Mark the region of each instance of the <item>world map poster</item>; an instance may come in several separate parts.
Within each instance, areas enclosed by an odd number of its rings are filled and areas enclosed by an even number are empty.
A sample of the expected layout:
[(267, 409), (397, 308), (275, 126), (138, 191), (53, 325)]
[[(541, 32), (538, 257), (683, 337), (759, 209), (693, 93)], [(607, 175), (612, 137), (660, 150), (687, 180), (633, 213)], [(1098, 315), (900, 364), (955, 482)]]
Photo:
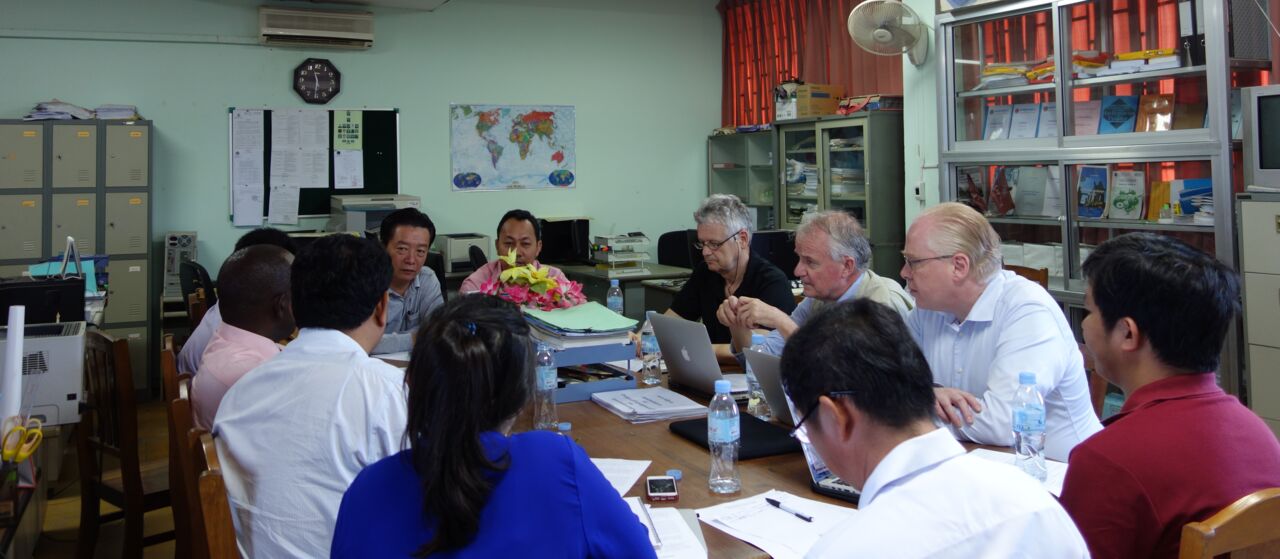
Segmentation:
[(450, 109), (451, 147), (451, 181), (455, 191), (560, 188), (573, 188), (576, 180), (575, 131), (575, 109), (571, 106), (547, 105), (501, 105), (451, 104)]

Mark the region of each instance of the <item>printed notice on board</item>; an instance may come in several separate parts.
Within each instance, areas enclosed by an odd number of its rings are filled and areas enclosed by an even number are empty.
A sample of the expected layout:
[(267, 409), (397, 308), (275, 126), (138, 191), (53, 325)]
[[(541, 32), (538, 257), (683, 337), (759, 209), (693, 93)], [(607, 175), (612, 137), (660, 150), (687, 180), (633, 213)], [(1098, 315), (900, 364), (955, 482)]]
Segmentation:
[(328, 188), (329, 166), (328, 139), (328, 111), (309, 109), (289, 109), (272, 111), (272, 146), (270, 172), (270, 187), (285, 186), (296, 188)]
[(359, 150), (334, 150), (334, 183), (335, 189), (362, 189), (364, 185), (363, 162), (363, 152)]
[(264, 114), (263, 110), (247, 109), (237, 109), (232, 112), (232, 182), (231, 203), (233, 226), (254, 226), (261, 225), (263, 210), (264, 163), (263, 157), (264, 127)]
[(333, 150), (362, 150), (362, 111), (334, 111), (333, 140)]
[(298, 224), (298, 211), (300, 198), (298, 186), (272, 185), (270, 195), (268, 218), (269, 223), (294, 225)]

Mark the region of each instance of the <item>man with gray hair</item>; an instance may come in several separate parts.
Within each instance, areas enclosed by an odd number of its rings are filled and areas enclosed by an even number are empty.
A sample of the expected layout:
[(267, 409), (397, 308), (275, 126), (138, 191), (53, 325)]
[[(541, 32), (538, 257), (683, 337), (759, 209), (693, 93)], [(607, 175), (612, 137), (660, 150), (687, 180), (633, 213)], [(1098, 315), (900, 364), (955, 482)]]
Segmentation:
[(1102, 428), (1092, 408), (1081, 353), (1060, 307), (1040, 285), (1001, 269), (1000, 238), (983, 215), (963, 204), (945, 203), (925, 210), (908, 229), (903, 254), (905, 262), (901, 274), (919, 307), (907, 317), (906, 324), (924, 354), (934, 376), (937, 416), (950, 425), (955, 436), (982, 444), (1009, 446), (1013, 443), (1012, 404), (1021, 372), (1035, 373), (1037, 388), (1045, 398), (1045, 456), (1065, 462), (1072, 448)]
[(787, 276), (769, 261), (750, 250), (750, 239), (754, 228), (748, 208), (735, 195), (715, 194), (705, 199), (694, 213), (698, 241), (693, 245), (702, 253), (703, 261), (696, 265), (689, 279), (675, 297), (666, 314), (694, 321), (701, 320), (706, 327), (719, 359), (723, 362), (737, 362), (729, 348), (730, 330), (717, 319), (716, 313), (722, 302), (729, 297), (755, 298), (789, 312), (796, 307)]
[(773, 330), (765, 339), (765, 352), (780, 356), (786, 339), (823, 305), (856, 298), (866, 298), (888, 306), (905, 316), (913, 307), (915, 302), (896, 281), (877, 275), (868, 268), (871, 258), (870, 244), (856, 218), (844, 211), (833, 210), (806, 214), (796, 232), (795, 249), (799, 259), (794, 273), (802, 281), (805, 298), (790, 314), (761, 300), (748, 297), (728, 297), (720, 307), (716, 316), (732, 331), (732, 350), (736, 353), (749, 346), (753, 328), (764, 328)]

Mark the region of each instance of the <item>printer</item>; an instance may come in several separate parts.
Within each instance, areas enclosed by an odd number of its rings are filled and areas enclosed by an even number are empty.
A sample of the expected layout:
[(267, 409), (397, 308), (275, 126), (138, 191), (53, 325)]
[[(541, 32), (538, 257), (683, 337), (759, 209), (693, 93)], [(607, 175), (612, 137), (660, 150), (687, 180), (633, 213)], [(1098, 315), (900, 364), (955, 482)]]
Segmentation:
[(366, 194), (364, 195), (334, 195), (330, 197), (330, 218), (326, 226), (327, 232), (346, 232), (359, 233), (379, 230), (382, 221), (387, 215), (396, 210), (407, 208), (420, 208), (421, 202), (418, 196), (398, 194)]
[[(44, 425), (59, 425), (80, 422), (79, 404), (83, 390), (83, 375), (86, 322), (79, 321), (45, 324), (27, 324), (24, 329), (22, 364), (22, 411), (42, 420)], [(7, 327), (0, 328), (0, 356), (5, 351), (7, 343)]]
[(444, 268), (446, 273), (471, 272), (475, 270), (470, 261), (470, 247), (475, 246), (479, 247), (484, 253), (487, 261), (493, 260), (493, 242), (489, 236), (477, 233), (459, 233), (455, 234), (444, 234), (440, 236), (444, 261)]

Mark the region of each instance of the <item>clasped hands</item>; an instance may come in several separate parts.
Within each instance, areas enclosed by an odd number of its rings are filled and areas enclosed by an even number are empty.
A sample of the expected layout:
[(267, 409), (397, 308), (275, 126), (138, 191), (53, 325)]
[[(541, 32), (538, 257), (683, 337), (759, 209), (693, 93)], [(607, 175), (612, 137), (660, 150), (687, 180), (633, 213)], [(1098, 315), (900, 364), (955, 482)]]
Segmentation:
[(748, 297), (729, 296), (721, 304), (717, 310), (716, 316), (721, 323), (732, 330), (750, 330), (758, 328), (771, 329), (777, 329), (792, 320), (788, 314), (756, 298)]

